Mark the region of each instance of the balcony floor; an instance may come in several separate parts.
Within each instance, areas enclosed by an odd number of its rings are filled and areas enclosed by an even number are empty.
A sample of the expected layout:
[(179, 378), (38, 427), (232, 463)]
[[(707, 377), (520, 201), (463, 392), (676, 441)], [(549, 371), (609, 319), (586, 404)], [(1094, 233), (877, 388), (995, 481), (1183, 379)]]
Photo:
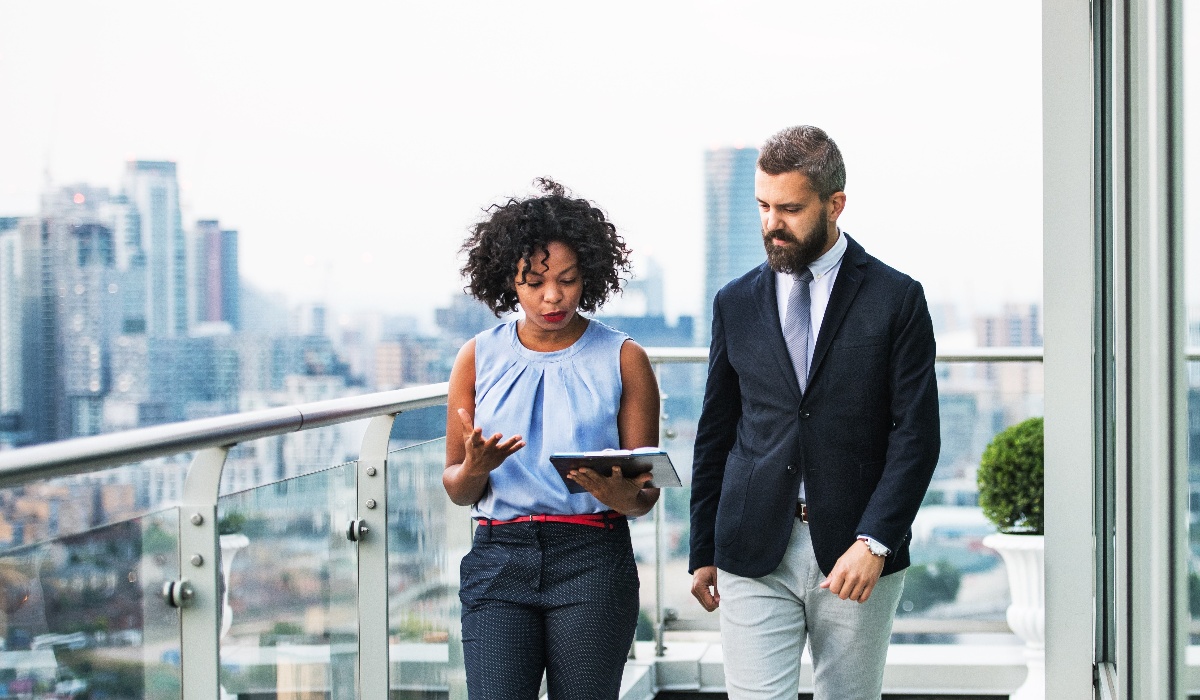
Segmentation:
[[(893, 644), (889, 650), (884, 680), (884, 698), (895, 699), (935, 698), (939, 700), (995, 698), (1005, 698), (1021, 684), (1026, 674), (1023, 647), (1012, 645), (915, 645)], [(721, 647), (720, 643), (667, 641), (664, 657), (655, 658), (653, 642), (638, 642), (623, 679), (622, 700), (681, 700), (699, 695), (715, 700), (726, 698)], [(801, 677), (798, 690), (800, 700), (810, 698), (813, 690), (811, 660), (806, 651), (802, 658)]]

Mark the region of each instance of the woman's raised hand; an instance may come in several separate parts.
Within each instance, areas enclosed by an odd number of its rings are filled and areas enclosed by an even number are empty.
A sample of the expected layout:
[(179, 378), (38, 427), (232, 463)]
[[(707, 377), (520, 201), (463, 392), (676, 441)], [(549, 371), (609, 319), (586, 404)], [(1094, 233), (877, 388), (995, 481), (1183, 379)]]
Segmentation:
[(481, 428), (473, 426), (472, 416), (463, 408), (459, 408), (457, 412), (463, 426), (462, 433), (465, 449), (463, 467), (471, 472), (480, 473), (489, 473), (501, 465), (505, 459), (524, 447), (525, 443), (519, 434), (502, 441), (504, 435), (497, 433), (485, 439)]

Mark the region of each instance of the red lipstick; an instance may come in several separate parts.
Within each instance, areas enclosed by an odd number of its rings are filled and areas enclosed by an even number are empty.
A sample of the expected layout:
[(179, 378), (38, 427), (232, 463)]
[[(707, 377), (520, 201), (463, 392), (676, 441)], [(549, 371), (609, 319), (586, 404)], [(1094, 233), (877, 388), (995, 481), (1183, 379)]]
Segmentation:
[(567, 315), (565, 311), (560, 311), (547, 314), (543, 314), (543, 319), (550, 323), (557, 323), (562, 321)]

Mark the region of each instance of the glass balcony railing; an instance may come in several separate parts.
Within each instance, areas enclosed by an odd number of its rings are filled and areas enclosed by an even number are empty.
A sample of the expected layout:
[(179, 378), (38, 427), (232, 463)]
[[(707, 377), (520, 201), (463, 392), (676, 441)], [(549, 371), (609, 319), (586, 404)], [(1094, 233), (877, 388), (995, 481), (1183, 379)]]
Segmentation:
[[(965, 639), (1004, 644), (1018, 644), (1004, 619), (1009, 600), (1005, 569), (999, 555), (982, 544), (982, 539), (996, 530), (978, 508), (974, 473), (980, 456), (992, 436), (1002, 428), (1043, 412), (1041, 348), (988, 348), (954, 353), (940, 353), (938, 367), (942, 430), (942, 452), (934, 480), (913, 528), (912, 562), (893, 630), (893, 643), (956, 643)], [(690, 489), (664, 489), (663, 507), (656, 509), (654, 521), (633, 523), (634, 550), (644, 562), (656, 562), (656, 567), (643, 573), (643, 599), (654, 596), (654, 617), (665, 631), (717, 631), (717, 616), (705, 614), (690, 595), (690, 576), (687, 572)], [(683, 475), (684, 484), (690, 483), (691, 459), (704, 382), (706, 351), (702, 348), (653, 352), (664, 400), (663, 443)]]
[[(300, 698), (466, 697), (458, 622), (457, 564), (471, 544), (468, 510), (450, 503), (442, 488), (446, 384), (442, 384), (87, 438), (0, 453), (0, 697), (223, 698)], [(1011, 693), (1023, 677), (1019, 647), (1003, 619), (1008, 597), (1003, 565), (979, 540), (991, 531), (974, 503), (973, 468), (992, 433), (1042, 409), (1040, 348), (1012, 348), (939, 355), (938, 371), (942, 398), (943, 452), (933, 487), (914, 529), (913, 564), (896, 622), (887, 693), (954, 687), (983, 695)], [(659, 508), (631, 525), (642, 584), (643, 611), (624, 689), (626, 699), (649, 697), (660, 690), (721, 690), (716, 616), (704, 614), (690, 596), (686, 567), (689, 493), (687, 487), (665, 490)], [(662, 440), (688, 484), (693, 436), (705, 378), (705, 349), (649, 349), (664, 396)], [(976, 670), (972, 663), (995, 671), (966, 685), (946, 668)]]

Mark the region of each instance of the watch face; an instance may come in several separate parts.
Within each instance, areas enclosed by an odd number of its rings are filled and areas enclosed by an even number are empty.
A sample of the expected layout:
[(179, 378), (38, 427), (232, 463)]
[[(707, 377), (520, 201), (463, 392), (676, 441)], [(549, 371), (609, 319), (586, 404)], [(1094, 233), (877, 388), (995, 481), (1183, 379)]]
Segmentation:
[(872, 554), (876, 556), (887, 556), (888, 552), (886, 547), (879, 543), (873, 542), (866, 538), (860, 538), (860, 541), (864, 542)]

